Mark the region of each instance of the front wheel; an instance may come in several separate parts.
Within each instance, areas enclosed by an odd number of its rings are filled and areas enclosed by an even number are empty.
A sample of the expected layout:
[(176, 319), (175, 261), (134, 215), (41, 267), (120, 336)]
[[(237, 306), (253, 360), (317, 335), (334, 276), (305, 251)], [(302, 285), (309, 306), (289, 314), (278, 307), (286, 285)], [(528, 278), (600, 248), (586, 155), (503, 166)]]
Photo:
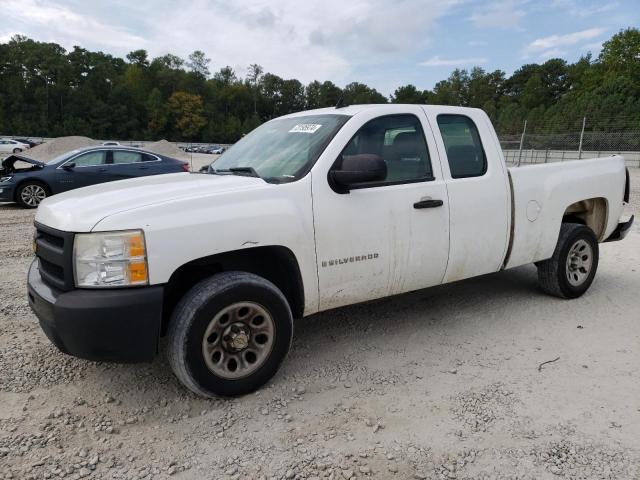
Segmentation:
[(290, 348), (293, 330), (292, 314), (288, 302), (280, 290), (266, 279), (246, 272), (223, 272), (203, 281), (187, 292), (175, 309), (170, 322), (168, 334), (168, 359), (174, 373), (185, 386), (194, 392), (205, 397), (242, 395), (258, 389), (275, 375)]
[(14, 155), (15, 154), (22, 152), (22, 149), (20, 148), (14, 148), (13, 151)]
[(539, 283), (543, 291), (551, 295), (563, 298), (576, 298), (585, 293), (593, 281), (598, 266), (599, 252), (597, 239), (592, 229), (584, 225), (573, 223), (562, 223), (559, 238), (553, 255), (550, 259), (537, 263)]
[(49, 190), (43, 183), (28, 181), (19, 186), (16, 192), (16, 202), (24, 208), (37, 208), (40, 203), (49, 195)]

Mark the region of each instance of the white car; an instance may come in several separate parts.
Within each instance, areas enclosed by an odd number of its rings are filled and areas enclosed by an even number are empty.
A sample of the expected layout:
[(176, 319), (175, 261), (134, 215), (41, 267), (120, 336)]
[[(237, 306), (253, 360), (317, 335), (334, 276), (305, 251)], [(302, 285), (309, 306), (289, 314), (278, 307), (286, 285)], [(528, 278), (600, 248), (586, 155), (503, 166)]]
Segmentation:
[(0, 139), (0, 153), (19, 153), (30, 148), (30, 145), (12, 139), (8, 139), (4, 138), (5, 139)]
[(634, 217), (622, 221), (624, 204), (629, 201), (629, 176), (621, 156), (508, 168), (489, 117), (479, 109), (442, 106), (398, 105), (357, 105), (302, 112), (271, 120), (244, 137), (215, 162), (210, 175), (170, 174), (102, 184), (57, 195), (42, 201), (36, 215), (36, 256), (28, 274), (28, 298), (46, 334), (63, 352), (92, 360), (149, 361), (157, 354), (160, 336), (166, 335), (169, 362), (176, 376), (190, 389), (203, 396), (244, 394), (259, 388), (276, 373), (292, 343), (293, 319), (344, 306), (535, 263), (541, 289), (553, 296), (569, 299), (580, 297), (592, 284), (598, 264), (600, 242), (621, 240), (630, 229)]

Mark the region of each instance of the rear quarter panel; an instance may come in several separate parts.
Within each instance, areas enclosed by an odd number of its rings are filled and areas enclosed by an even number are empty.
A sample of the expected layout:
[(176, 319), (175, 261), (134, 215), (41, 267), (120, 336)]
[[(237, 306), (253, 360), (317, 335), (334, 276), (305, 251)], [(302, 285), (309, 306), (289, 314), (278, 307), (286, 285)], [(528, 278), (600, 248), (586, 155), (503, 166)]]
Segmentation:
[(553, 254), (557, 241), (563, 216), (567, 208), (573, 203), (588, 199), (601, 198), (606, 200), (607, 208), (606, 229), (598, 240), (603, 241), (614, 231), (622, 212), (625, 175), (624, 159), (620, 156), (518, 167), (509, 168), (514, 200), (513, 213), (513, 238), (510, 254), (505, 267), (509, 268), (550, 258)]

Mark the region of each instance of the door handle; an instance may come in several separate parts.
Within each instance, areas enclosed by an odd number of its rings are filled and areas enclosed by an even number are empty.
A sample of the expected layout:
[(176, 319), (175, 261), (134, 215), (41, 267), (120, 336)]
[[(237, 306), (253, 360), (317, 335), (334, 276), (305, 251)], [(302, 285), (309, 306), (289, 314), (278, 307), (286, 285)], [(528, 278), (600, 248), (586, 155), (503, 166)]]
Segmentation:
[(144, 166), (139, 167), (140, 170), (145, 170), (149, 168), (150, 167)]
[(415, 209), (432, 208), (438, 207), (443, 205), (443, 200), (438, 200), (431, 199), (427, 200), (422, 200), (413, 204), (413, 205)]
[(106, 172), (107, 170), (107, 168), (102, 168), (98, 169), (98, 172)]

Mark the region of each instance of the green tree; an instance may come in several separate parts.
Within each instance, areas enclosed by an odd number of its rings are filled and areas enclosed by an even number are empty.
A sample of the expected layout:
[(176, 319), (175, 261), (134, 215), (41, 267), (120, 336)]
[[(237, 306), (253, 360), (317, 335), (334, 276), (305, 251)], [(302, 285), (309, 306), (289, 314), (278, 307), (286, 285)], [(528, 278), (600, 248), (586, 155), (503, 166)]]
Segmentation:
[(187, 65), (195, 75), (203, 79), (209, 77), (210, 73), (208, 66), (212, 59), (207, 58), (204, 52), (199, 50), (196, 50), (189, 55)]
[(194, 139), (206, 124), (206, 119), (203, 114), (202, 100), (200, 96), (184, 92), (179, 91), (172, 94), (167, 101), (167, 110), (174, 126), (180, 133), (183, 138), (190, 139)]

